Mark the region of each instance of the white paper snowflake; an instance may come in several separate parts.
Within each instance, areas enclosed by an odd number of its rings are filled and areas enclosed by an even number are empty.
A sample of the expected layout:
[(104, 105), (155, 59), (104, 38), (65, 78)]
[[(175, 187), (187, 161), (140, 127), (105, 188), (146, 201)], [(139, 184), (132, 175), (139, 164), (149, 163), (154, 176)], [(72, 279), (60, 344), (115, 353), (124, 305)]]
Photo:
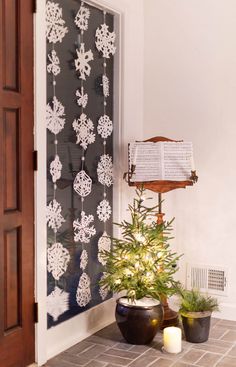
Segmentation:
[(102, 79), (103, 93), (105, 97), (108, 97), (109, 95), (109, 80), (107, 76), (105, 74), (104, 76), (103, 74)]
[(49, 227), (53, 229), (56, 234), (57, 231), (61, 226), (64, 221), (65, 223), (65, 220), (61, 214), (62, 209), (60, 204), (54, 199), (48, 205), (46, 211), (46, 220)]
[(82, 273), (81, 277), (80, 278), (77, 290), (76, 297), (77, 302), (80, 307), (84, 307), (89, 303), (91, 299), (90, 280), (89, 276), (86, 273)]
[(50, 164), (50, 173), (52, 177), (52, 181), (55, 183), (59, 178), (60, 180), (62, 168), (62, 164), (60, 160), (58, 155), (56, 154), (55, 158)]
[(91, 215), (86, 216), (85, 212), (83, 210), (81, 213), (81, 218), (80, 222), (78, 218), (76, 221), (75, 219), (73, 223), (74, 233), (74, 241), (77, 242), (79, 241), (83, 243), (89, 243), (92, 236), (95, 235), (96, 231), (93, 225), (91, 227), (90, 224), (94, 221), (94, 217), (95, 216)]
[(52, 49), (51, 54), (48, 54), (48, 58), (50, 62), (47, 66), (47, 69), (48, 73), (52, 73), (55, 77), (56, 76), (60, 73), (60, 62), (55, 50), (53, 50)]
[(103, 234), (100, 238), (98, 242), (98, 260), (102, 265), (106, 265), (106, 262), (102, 255), (103, 251), (109, 251), (110, 253), (111, 245), (111, 240), (108, 236), (105, 230)]
[(88, 254), (86, 250), (83, 250), (80, 258), (80, 268), (84, 271), (88, 263)]
[(85, 197), (91, 193), (92, 187), (92, 179), (88, 176), (84, 170), (82, 170), (76, 175), (73, 186), (75, 191), (82, 197)]
[(89, 51), (85, 52), (85, 47), (84, 43), (81, 43), (80, 50), (77, 49), (76, 51), (77, 55), (77, 59), (75, 61), (75, 65), (76, 71), (79, 71), (80, 75), (80, 79), (86, 80), (86, 76), (85, 75), (89, 76), (91, 71), (91, 67), (89, 64), (89, 62), (93, 60), (93, 54), (91, 50), (91, 48)]
[(113, 124), (109, 117), (109, 116), (104, 114), (104, 115), (99, 118), (97, 130), (99, 135), (101, 135), (102, 138), (105, 139), (112, 134), (113, 128)]
[(105, 186), (110, 187), (113, 183), (113, 172), (112, 157), (107, 154), (105, 154), (100, 157), (100, 159), (97, 169), (98, 181), (103, 185), (107, 185)]
[[(105, 300), (106, 296), (107, 298), (108, 293), (108, 289), (105, 285), (101, 285), (103, 286), (100, 286), (99, 291), (100, 297), (101, 295), (102, 300)], [(104, 273), (101, 278), (101, 280), (105, 277)]]
[(77, 101), (78, 105), (83, 107), (84, 109), (87, 105), (88, 101), (88, 95), (86, 92), (84, 95), (84, 87), (81, 87), (81, 88), (80, 92), (78, 89), (76, 92), (76, 96), (80, 98)]
[(54, 278), (54, 279), (59, 280), (62, 275), (66, 272), (68, 264), (70, 260), (70, 256), (69, 252), (66, 248), (65, 249), (61, 243), (55, 243), (50, 247), (49, 247), (47, 251), (48, 265), (47, 270), (48, 268), (48, 272), (51, 272)]
[(63, 290), (56, 286), (52, 292), (47, 297), (47, 312), (52, 316), (54, 321), (57, 321), (60, 315), (61, 315), (67, 311), (68, 311), (69, 307), (69, 293)]
[(59, 102), (57, 98), (54, 96), (52, 101), (53, 107), (51, 107), (49, 103), (47, 104), (46, 109), (46, 125), (49, 130), (56, 135), (57, 134), (64, 128), (65, 122), (65, 118), (62, 117), (65, 116), (65, 112), (64, 114), (65, 109), (61, 102)]
[(75, 18), (75, 23), (80, 30), (84, 31), (88, 29), (88, 20), (90, 16), (90, 12), (89, 9), (82, 5), (81, 5), (79, 10)]
[(114, 55), (116, 50), (116, 48), (114, 45), (115, 39), (116, 37), (115, 32), (109, 32), (108, 29), (108, 25), (104, 24), (102, 24), (100, 28), (97, 28), (95, 36), (96, 37), (96, 41), (95, 43), (98, 50), (102, 52), (104, 58), (110, 58), (110, 54)]
[(68, 32), (68, 28), (65, 26), (65, 22), (62, 18), (62, 8), (60, 8), (58, 3), (55, 3), (51, 1), (47, 1), (46, 8), (46, 36), (49, 42), (52, 43), (62, 42), (62, 40), (67, 32)]
[(99, 220), (105, 222), (110, 218), (111, 214), (111, 207), (109, 203), (106, 199), (103, 199), (99, 204), (97, 208), (97, 213)]
[(86, 151), (88, 145), (94, 143), (95, 139), (95, 134), (93, 133), (94, 127), (93, 123), (89, 117), (88, 119), (86, 114), (82, 113), (80, 116), (80, 118), (76, 120), (77, 119), (74, 120), (72, 125), (76, 133), (77, 137), (77, 138), (76, 144), (80, 144)]

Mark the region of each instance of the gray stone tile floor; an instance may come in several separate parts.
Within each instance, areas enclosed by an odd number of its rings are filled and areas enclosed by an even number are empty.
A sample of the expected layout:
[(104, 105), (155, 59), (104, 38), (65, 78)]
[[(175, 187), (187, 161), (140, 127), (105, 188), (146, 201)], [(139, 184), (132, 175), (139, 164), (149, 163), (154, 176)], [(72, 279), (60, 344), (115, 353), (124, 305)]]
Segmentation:
[(118, 367), (122, 366), (135, 367), (188, 367), (192, 366), (205, 367), (236, 367), (236, 321), (230, 321), (219, 319), (212, 319), (211, 324), (210, 336), (208, 342), (197, 344), (188, 343), (184, 339), (182, 352), (176, 355), (168, 354), (162, 352), (161, 348), (163, 344), (162, 339), (162, 332), (158, 332), (152, 343), (148, 345), (132, 345), (125, 342), (120, 333), (115, 323), (108, 326), (54, 358), (48, 361), (45, 367), (76, 367), (80, 366), (89, 367)]

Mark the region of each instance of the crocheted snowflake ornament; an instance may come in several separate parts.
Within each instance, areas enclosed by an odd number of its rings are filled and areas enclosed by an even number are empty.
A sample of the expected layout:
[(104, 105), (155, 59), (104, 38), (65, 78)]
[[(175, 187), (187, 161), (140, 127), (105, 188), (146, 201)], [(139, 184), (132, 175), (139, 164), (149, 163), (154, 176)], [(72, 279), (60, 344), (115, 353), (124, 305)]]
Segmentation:
[(66, 312), (69, 308), (69, 293), (63, 290), (56, 286), (52, 292), (47, 297), (47, 310), (48, 314), (52, 316), (54, 321), (58, 321), (59, 316)]
[(60, 8), (58, 3), (55, 3), (51, 1), (47, 1), (46, 8), (46, 36), (49, 42), (52, 43), (62, 42), (62, 40), (67, 32), (68, 32), (68, 28), (65, 26), (65, 22), (62, 18), (62, 8)]
[(109, 187), (113, 184), (113, 172), (112, 157), (107, 154), (105, 154), (100, 157), (100, 159), (97, 169), (98, 180), (101, 184), (106, 186)]
[(50, 175), (51, 173), (53, 183), (55, 183), (59, 178), (60, 180), (62, 168), (62, 164), (60, 160), (58, 155), (56, 154), (55, 158), (54, 159), (50, 164)]
[(106, 199), (105, 199), (101, 201), (97, 207), (97, 213), (99, 220), (105, 222), (110, 218), (111, 214), (111, 207), (109, 203)]
[(57, 134), (64, 128), (65, 122), (65, 118), (63, 118), (65, 115), (64, 110), (65, 112), (65, 109), (61, 102), (59, 102), (55, 95), (52, 101), (52, 108), (49, 103), (47, 104), (46, 109), (46, 125), (49, 130), (56, 135)]
[(86, 93), (84, 93), (84, 87), (81, 87), (81, 88), (80, 92), (78, 89), (76, 92), (76, 96), (79, 97), (77, 100), (78, 105), (84, 108), (86, 108), (88, 101), (88, 94)]
[(88, 29), (88, 20), (90, 16), (90, 12), (89, 9), (82, 5), (81, 4), (79, 11), (77, 13), (74, 22), (75, 20), (75, 23), (80, 30), (84, 31)]
[(105, 139), (112, 134), (113, 128), (113, 124), (108, 115), (104, 114), (104, 115), (100, 117), (98, 121), (98, 125), (97, 129), (99, 136), (100, 134), (102, 138)]
[[(108, 289), (105, 285), (101, 285), (99, 289), (99, 293), (103, 301), (104, 300), (105, 300), (108, 294)], [(105, 276), (105, 274), (103, 274), (101, 278), (102, 281)]]
[(96, 231), (93, 225), (91, 227), (90, 224), (94, 221), (94, 217), (93, 215), (89, 215), (87, 216), (83, 210), (81, 213), (81, 220), (78, 219), (73, 221), (74, 235), (74, 241), (77, 242), (79, 241), (83, 243), (89, 243), (92, 236), (96, 234)]
[(94, 127), (93, 122), (88, 118), (86, 114), (82, 113), (80, 116), (80, 118), (76, 120), (77, 119), (74, 120), (72, 125), (74, 130), (75, 130), (77, 137), (77, 139), (76, 144), (80, 144), (85, 150), (87, 149), (88, 145), (94, 143), (95, 139), (95, 134), (93, 133)]
[(55, 50), (53, 50), (52, 49), (51, 54), (48, 54), (48, 58), (50, 62), (47, 66), (47, 69), (48, 73), (52, 73), (55, 76), (57, 76), (60, 72), (61, 71), (60, 66), (60, 62)]
[(104, 76), (103, 74), (102, 79), (103, 93), (105, 97), (108, 97), (109, 95), (109, 80), (107, 76), (105, 74)]
[(103, 253), (103, 251), (109, 251), (110, 253), (111, 245), (111, 240), (108, 236), (105, 230), (103, 234), (100, 238), (98, 242), (98, 260), (103, 266), (106, 265), (106, 261), (102, 255)]
[(108, 25), (104, 24), (102, 24), (100, 28), (97, 28), (96, 33), (95, 35), (96, 39), (95, 43), (98, 50), (102, 52), (104, 58), (110, 58), (110, 54), (113, 55), (115, 54), (116, 48), (114, 45), (115, 39), (116, 37), (115, 32), (109, 32), (108, 29)]
[(83, 250), (81, 254), (80, 261), (80, 268), (84, 271), (87, 266), (88, 262), (88, 254), (86, 250)]
[(55, 243), (50, 247), (49, 247), (47, 251), (48, 265), (47, 270), (48, 268), (48, 272), (51, 272), (54, 279), (59, 280), (62, 275), (66, 272), (68, 264), (70, 260), (70, 256), (69, 252), (66, 248), (65, 249), (61, 243)]
[(73, 187), (76, 192), (82, 197), (85, 197), (91, 193), (92, 187), (92, 179), (88, 176), (84, 170), (81, 170), (76, 176), (74, 182)]
[(91, 50), (91, 48), (89, 51), (85, 52), (85, 47), (84, 43), (81, 43), (80, 50), (77, 49), (76, 51), (77, 55), (77, 59), (75, 61), (75, 67), (77, 72), (78, 70), (80, 75), (79, 77), (80, 79), (85, 80), (86, 80), (86, 75), (89, 76), (91, 71), (91, 67), (89, 64), (89, 62), (93, 60), (93, 54)]
[(89, 303), (91, 299), (90, 280), (89, 276), (85, 273), (82, 273), (81, 277), (80, 278), (76, 294), (76, 298), (77, 302), (80, 307), (84, 307)]
[(49, 227), (52, 228), (55, 233), (57, 232), (57, 231), (61, 226), (64, 221), (65, 223), (65, 220), (61, 214), (62, 209), (60, 204), (54, 199), (48, 204), (48, 205), (46, 209), (46, 220)]

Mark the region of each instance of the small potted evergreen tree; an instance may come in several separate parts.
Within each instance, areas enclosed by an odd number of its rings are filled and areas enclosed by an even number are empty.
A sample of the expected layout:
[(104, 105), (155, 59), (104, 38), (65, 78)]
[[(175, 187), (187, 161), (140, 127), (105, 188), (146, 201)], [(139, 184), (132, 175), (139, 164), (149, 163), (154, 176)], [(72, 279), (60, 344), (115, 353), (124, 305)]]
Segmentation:
[(124, 220), (119, 224), (115, 224), (121, 228), (121, 238), (112, 238), (113, 248), (111, 252), (104, 251), (102, 255), (106, 264), (104, 269), (105, 275), (101, 283), (101, 285), (116, 293), (125, 292), (125, 296), (118, 299), (116, 309), (116, 320), (122, 334), (127, 341), (133, 344), (147, 344), (153, 339), (162, 322), (163, 314), (161, 303), (161, 298), (170, 296), (175, 293), (179, 283), (174, 280), (173, 275), (178, 270), (177, 265), (179, 257), (175, 253), (171, 251), (168, 242), (170, 238), (171, 227), (172, 221), (158, 224), (156, 220), (156, 215), (158, 206), (148, 207), (144, 205), (144, 189), (139, 187), (136, 191), (137, 195), (133, 202), (128, 208), (131, 216), (130, 222)]
[(180, 293), (181, 301), (180, 308), (179, 312), (181, 316), (186, 340), (193, 343), (201, 343), (207, 341), (209, 336), (210, 325), (211, 315), (213, 311), (218, 311), (219, 309), (218, 303), (217, 299), (210, 296), (201, 294), (198, 289), (194, 289), (190, 290), (180, 289)]

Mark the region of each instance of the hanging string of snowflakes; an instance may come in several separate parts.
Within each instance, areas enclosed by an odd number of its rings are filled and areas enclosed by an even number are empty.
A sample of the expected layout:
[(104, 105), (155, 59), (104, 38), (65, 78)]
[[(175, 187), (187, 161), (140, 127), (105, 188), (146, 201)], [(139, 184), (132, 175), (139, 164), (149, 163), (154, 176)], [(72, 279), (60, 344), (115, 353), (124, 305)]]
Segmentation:
[[(113, 122), (107, 114), (107, 100), (109, 96), (109, 79), (107, 75), (107, 63), (110, 56), (115, 54), (116, 48), (114, 45), (115, 39), (115, 32), (109, 32), (109, 28), (106, 22), (106, 11), (103, 12), (104, 18), (104, 22), (101, 26), (97, 28), (95, 36), (96, 38), (95, 44), (98, 51), (102, 53), (103, 57), (103, 67), (102, 84), (104, 100), (103, 101), (104, 109), (103, 114), (98, 121), (97, 131), (103, 140), (103, 154), (100, 158), (97, 169), (98, 180), (103, 186), (103, 199), (97, 207), (97, 213), (99, 220), (104, 223), (104, 231), (98, 242), (98, 260), (103, 266), (105, 263), (102, 253), (105, 250), (110, 252), (111, 242), (106, 230), (106, 223), (109, 219), (112, 213), (111, 206), (107, 198), (106, 188), (111, 186), (113, 183), (113, 168), (112, 157), (106, 152), (107, 138), (112, 135), (113, 129)], [(98, 290), (103, 301), (107, 297), (108, 293), (107, 289), (103, 286)], [(102, 278), (105, 277), (103, 273)]]
[(94, 59), (91, 49), (85, 52), (84, 33), (88, 28), (88, 22), (90, 15), (90, 11), (81, 1), (81, 5), (77, 13), (74, 21), (80, 32), (79, 35), (79, 49), (76, 50), (77, 57), (75, 60), (75, 68), (81, 81), (80, 88), (76, 92), (78, 106), (81, 108), (81, 113), (79, 118), (74, 120), (72, 125), (77, 137), (76, 143), (80, 145), (82, 149), (81, 169), (76, 175), (73, 186), (75, 191), (81, 198), (81, 209), (80, 218), (73, 221), (74, 235), (74, 242), (80, 242), (82, 246), (82, 250), (80, 258), (80, 267), (82, 271), (77, 288), (76, 297), (77, 304), (81, 307), (85, 307), (91, 300), (91, 291), (90, 287), (91, 281), (89, 276), (86, 271), (88, 264), (88, 253), (84, 246), (89, 245), (91, 237), (95, 235), (96, 231), (94, 225), (92, 225), (95, 217), (91, 214), (86, 214), (84, 210), (84, 199), (92, 192), (92, 180), (86, 172), (85, 169), (85, 153), (89, 145), (95, 142), (94, 124), (84, 111), (86, 109), (88, 102), (88, 95), (85, 91), (85, 84), (86, 78), (90, 76), (91, 69), (90, 62)]
[(69, 309), (69, 293), (58, 286), (58, 282), (62, 275), (66, 272), (70, 258), (69, 252), (61, 243), (57, 241), (57, 233), (65, 220), (61, 214), (62, 210), (61, 204), (56, 200), (57, 186), (57, 181), (61, 178), (62, 166), (58, 152), (58, 134), (63, 130), (65, 123), (65, 109), (63, 105), (58, 99), (56, 95), (56, 77), (61, 73), (60, 61), (55, 48), (57, 43), (61, 43), (68, 30), (62, 17), (62, 8), (59, 7), (59, 4), (52, 1), (47, 1), (46, 8), (46, 36), (48, 41), (52, 46), (51, 51), (48, 55), (47, 73), (52, 74), (52, 79), (53, 97), (51, 102), (46, 105), (46, 124), (47, 128), (54, 136), (54, 158), (50, 164), (50, 170), (53, 186), (53, 200), (47, 205), (46, 214), (47, 226), (52, 229), (54, 234), (53, 240), (53, 244), (48, 247), (47, 252), (47, 256), (48, 264), (47, 269), (52, 275), (55, 281), (55, 286), (53, 291), (47, 296), (47, 312), (52, 316), (54, 321), (58, 320), (59, 316)]

